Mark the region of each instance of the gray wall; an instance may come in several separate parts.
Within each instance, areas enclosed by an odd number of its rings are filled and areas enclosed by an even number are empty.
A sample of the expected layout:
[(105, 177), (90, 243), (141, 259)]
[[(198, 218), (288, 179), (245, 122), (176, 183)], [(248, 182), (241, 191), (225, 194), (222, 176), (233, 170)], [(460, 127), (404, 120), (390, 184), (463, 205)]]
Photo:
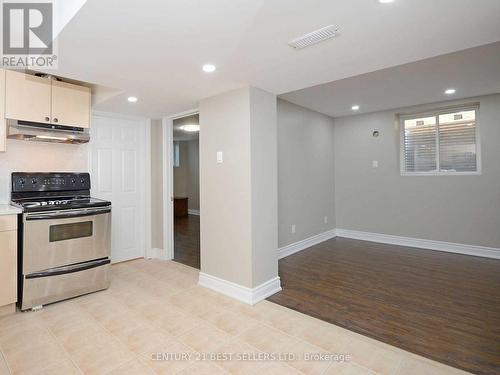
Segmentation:
[[(480, 102), (480, 134), (482, 154), (482, 175), (460, 176), (401, 176), (399, 165), (399, 128), (395, 120), (395, 113), (413, 112), (441, 106), (437, 104), (335, 119), (335, 197), (337, 228), (348, 229), (417, 238), (500, 248), (500, 94), (441, 105)], [(372, 160), (379, 160), (379, 169), (372, 169)], [(372, 130), (380, 130), (379, 138), (372, 137)]]
[(198, 140), (192, 140), (188, 141), (179, 141), (180, 167), (174, 167), (174, 196), (179, 196), (188, 197), (188, 205), (189, 209), (199, 210), (199, 144)]
[(189, 171), (188, 198), (189, 196), (188, 205), (189, 209), (199, 210), (199, 145), (199, 140), (193, 140), (188, 142), (187, 143), (187, 150), (189, 167)]
[[(278, 100), (277, 111), (278, 137), (278, 212), (279, 248), (326, 231), (335, 228), (334, 169), (334, 120), (329, 117), (282, 100)], [(291, 233), (291, 225), (296, 224), (296, 233)], [(324, 216), (328, 216), (328, 224), (324, 223)]]
[(252, 227), (253, 287), (259, 285), (278, 275), (277, 251), (278, 245), (278, 206), (277, 199), (278, 195), (277, 158), (277, 101), (275, 95), (255, 88), (250, 88), (250, 114), (251, 124), (250, 129), (251, 161)]
[[(277, 233), (276, 118), (276, 96), (257, 89), (246, 87), (200, 101), (200, 190), (201, 216), (200, 220), (201, 232), (201, 272), (251, 288), (256, 286), (277, 276)], [(224, 162), (220, 164), (216, 162), (217, 151), (223, 151)]]
[(188, 197), (188, 188), (189, 180), (188, 176), (189, 174), (188, 169), (187, 154), (187, 146), (185, 142), (178, 141), (173, 144), (179, 144), (179, 158), (180, 162), (178, 167), (173, 166), (173, 188), (175, 197)]

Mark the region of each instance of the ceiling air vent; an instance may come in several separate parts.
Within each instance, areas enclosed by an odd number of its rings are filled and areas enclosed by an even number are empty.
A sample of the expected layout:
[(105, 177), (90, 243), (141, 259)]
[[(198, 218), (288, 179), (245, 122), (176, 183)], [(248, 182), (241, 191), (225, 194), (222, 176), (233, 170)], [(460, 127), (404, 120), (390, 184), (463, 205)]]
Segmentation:
[(338, 34), (340, 28), (330, 25), (325, 27), (294, 39), (288, 42), (289, 46), (295, 49), (301, 49), (321, 42), (334, 37)]

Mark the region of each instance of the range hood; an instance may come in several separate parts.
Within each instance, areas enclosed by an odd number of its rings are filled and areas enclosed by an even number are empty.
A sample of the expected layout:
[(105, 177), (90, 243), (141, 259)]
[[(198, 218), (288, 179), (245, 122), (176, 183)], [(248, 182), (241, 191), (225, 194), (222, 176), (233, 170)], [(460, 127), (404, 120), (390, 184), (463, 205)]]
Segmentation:
[(84, 128), (38, 123), (11, 119), (7, 119), (7, 138), (12, 139), (58, 143), (77, 144), (87, 143), (90, 139), (88, 129)]

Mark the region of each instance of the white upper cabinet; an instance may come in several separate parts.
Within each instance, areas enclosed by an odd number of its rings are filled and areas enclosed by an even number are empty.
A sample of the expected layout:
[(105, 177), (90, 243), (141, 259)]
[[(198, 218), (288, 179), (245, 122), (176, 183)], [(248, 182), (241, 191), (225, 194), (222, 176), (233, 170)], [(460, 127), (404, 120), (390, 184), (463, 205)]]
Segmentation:
[(6, 148), (6, 136), (5, 115), (5, 75), (6, 73), (4, 69), (0, 69), (0, 152), (4, 152)]
[(90, 113), (91, 97), (90, 88), (59, 81), (52, 81), (52, 123), (61, 125), (83, 127), (88, 128), (90, 125)]
[(35, 76), (13, 71), (6, 71), (5, 110), (5, 118), (58, 125), (81, 127), (86, 128), (90, 127), (91, 93), (89, 88), (73, 84)]
[(6, 71), (5, 112), (5, 118), (20, 120), (43, 123), (50, 123), (51, 117), (51, 80), (49, 79), (12, 71)]

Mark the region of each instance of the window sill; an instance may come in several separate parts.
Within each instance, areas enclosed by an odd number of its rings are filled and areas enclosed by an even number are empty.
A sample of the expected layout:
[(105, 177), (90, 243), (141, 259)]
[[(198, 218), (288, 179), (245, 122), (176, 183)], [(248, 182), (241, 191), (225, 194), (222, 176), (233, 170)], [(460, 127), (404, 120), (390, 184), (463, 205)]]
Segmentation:
[(474, 172), (401, 172), (401, 176), (477, 176), (482, 175), (482, 171), (478, 171)]

